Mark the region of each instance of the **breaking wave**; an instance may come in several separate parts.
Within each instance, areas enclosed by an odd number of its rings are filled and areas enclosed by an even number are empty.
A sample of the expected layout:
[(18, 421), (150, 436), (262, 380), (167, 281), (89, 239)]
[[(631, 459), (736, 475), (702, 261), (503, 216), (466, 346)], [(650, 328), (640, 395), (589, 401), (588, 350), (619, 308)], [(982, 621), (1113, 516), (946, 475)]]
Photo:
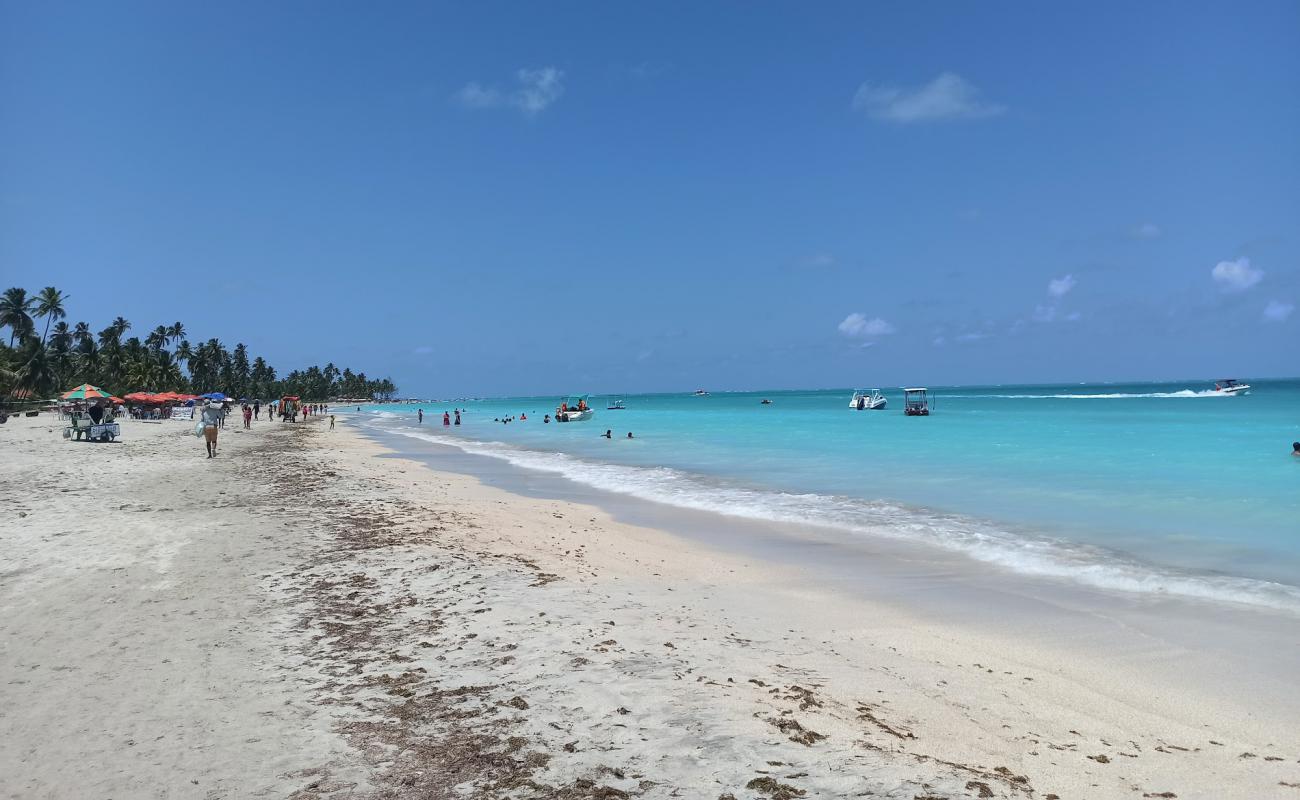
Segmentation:
[(1095, 546), (1015, 533), (975, 518), (920, 509), (890, 502), (815, 493), (795, 493), (743, 487), (667, 467), (640, 467), (589, 460), (562, 453), (532, 450), (494, 441), (481, 441), (411, 429), (377, 425), (380, 430), (458, 449), (467, 453), (499, 459), (522, 468), (558, 475), (593, 488), (687, 509), (712, 512), (745, 519), (816, 526), (849, 533), (921, 543), (964, 554), (975, 560), (1027, 575), (1065, 579), (1096, 588), (1148, 595), (1168, 596), (1244, 604), (1300, 614), (1300, 587), (1243, 577), (1198, 574), (1159, 568)]

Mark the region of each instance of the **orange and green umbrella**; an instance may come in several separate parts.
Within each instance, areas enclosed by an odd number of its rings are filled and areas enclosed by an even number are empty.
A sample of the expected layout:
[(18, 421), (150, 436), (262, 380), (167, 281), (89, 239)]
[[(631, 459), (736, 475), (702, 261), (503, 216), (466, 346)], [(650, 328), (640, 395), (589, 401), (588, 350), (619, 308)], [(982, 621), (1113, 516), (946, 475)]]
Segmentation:
[(94, 399), (101, 398), (106, 399), (112, 397), (109, 393), (95, 386), (88, 384), (83, 384), (62, 394), (61, 398), (66, 400), (71, 399)]

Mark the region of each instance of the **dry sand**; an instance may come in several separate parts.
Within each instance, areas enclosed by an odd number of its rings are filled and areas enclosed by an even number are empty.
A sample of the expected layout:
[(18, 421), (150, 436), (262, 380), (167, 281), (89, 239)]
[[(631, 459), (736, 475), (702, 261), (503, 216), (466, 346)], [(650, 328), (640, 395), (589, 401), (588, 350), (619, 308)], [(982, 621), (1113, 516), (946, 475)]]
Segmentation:
[(594, 506), (521, 497), (396, 458), (346, 427), (258, 423), (247, 433), (231, 422), (212, 461), (182, 423), (124, 422), (121, 444), (66, 443), (44, 417), (9, 420), (0, 434), (0, 794), (17, 798), (440, 798), (726, 798), (863, 797), (908, 798), (1300, 798), (1300, 722), (1216, 698), (1144, 684), (1143, 676), (1080, 653), (1072, 656), (837, 596), (774, 566), (712, 550), (660, 531), (619, 523)]

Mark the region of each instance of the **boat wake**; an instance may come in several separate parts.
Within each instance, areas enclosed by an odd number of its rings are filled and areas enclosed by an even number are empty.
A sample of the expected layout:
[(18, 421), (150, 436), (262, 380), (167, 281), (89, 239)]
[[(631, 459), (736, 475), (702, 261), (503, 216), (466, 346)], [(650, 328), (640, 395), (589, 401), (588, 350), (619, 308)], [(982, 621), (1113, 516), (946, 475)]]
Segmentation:
[(1231, 394), (1212, 390), (1194, 390), (1186, 389), (1172, 392), (1136, 393), (1109, 393), (1087, 394), (1068, 393), (1046, 394), (944, 394), (945, 397), (1014, 399), (1079, 399), (1084, 400), (1162, 398), (1216, 398), (1231, 397)]
[(1022, 574), (1063, 579), (1088, 586), (1150, 596), (1168, 596), (1252, 605), (1300, 615), (1300, 587), (1243, 577), (1198, 574), (1159, 568), (1095, 546), (1009, 531), (982, 520), (879, 501), (814, 493), (795, 493), (745, 487), (667, 467), (641, 467), (593, 461), (561, 453), (532, 450), (496, 441), (480, 441), (380, 423), (374, 426), (380, 430), (455, 448), (467, 453), (499, 459), (522, 468), (558, 475), (593, 488), (687, 509), (712, 512), (746, 519), (815, 526), (858, 535), (873, 536), (931, 545)]

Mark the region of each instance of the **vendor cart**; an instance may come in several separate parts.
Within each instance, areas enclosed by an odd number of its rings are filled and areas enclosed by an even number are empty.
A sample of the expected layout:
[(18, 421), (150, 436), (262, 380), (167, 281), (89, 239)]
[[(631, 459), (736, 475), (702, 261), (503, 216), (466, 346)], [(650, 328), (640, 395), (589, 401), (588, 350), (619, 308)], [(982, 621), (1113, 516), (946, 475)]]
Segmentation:
[(78, 441), (84, 439), (88, 441), (109, 442), (113, 441), (120, 436), (120, 424), (111, 421), (96, 423), (89, 416), (82, 413), (72, 415), (69, 426), (65, 427), (63, 435), (65, 439), (74, 439)]

